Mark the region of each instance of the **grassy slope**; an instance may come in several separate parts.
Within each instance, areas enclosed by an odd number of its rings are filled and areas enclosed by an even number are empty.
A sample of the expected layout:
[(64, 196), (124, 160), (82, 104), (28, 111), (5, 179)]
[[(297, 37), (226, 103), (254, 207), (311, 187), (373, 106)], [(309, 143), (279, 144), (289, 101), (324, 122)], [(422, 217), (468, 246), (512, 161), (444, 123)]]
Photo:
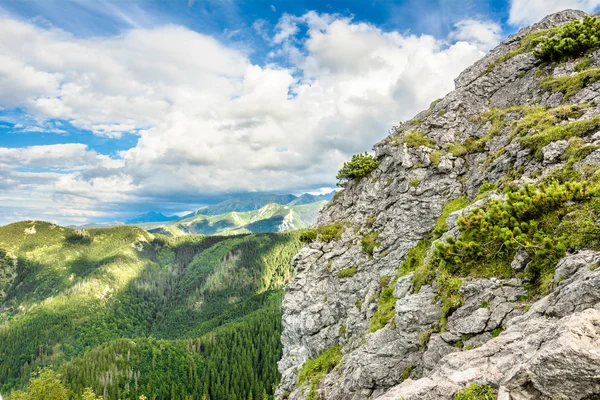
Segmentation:
[[(229, 237), (209, 237), (193, 236), (157, 240), (140, 228), (131, 226), (89, 230), (89, 237), (78, 235), (75, 230), (41, 222), (21, 222), (0, 228), (0, 247), (8, 252), (8, 258), (18, 261), (0, 264), (5, 269), (12, 269), (0, 283), (0, 292), (7, 294), (0, 309), (0, 391), (6, 393), (9, 388), (22, 385), (33, 370), (40, 366), (66, 367), (68, 360), (85, 358), (86, 352), (125, 338), (144, 338), (155, 337), (168, 340), (192, 340), (213, 332), (215, 328), (242, 321), (260, 310), (279, 313), (280, 289), (291, 275), (291, 257), (300, 249), (296, 234), (264, 234)], [(85, 379), (78, 379), (73, 389), (80, 390), (84, 384), (98, 385), (99, 371), (91, 369)], [(168, 344), (152, 342), (152, 346), (180, 348), (182, 342)], [(216, 397), (227, 398), (235, 388), (231, 387)], [(258, 330), (252, 321), (246, 321), (245, 329)], [(277, 379), (275, 369), (269, 371), (267, 380)], [(195, 361), (203, 358), (191, 353), (184, 356)], [(156, 387), (145, 393), (161, 396)], [(141, 376), (139, 382), (151, 382), (150, 376)], [(165, 381), (164, 376), (154, 374), (152, 379)], [(269, 354), (278, 349), (269, 344)], [(211, 387), (217, 394), (220, 387)]]

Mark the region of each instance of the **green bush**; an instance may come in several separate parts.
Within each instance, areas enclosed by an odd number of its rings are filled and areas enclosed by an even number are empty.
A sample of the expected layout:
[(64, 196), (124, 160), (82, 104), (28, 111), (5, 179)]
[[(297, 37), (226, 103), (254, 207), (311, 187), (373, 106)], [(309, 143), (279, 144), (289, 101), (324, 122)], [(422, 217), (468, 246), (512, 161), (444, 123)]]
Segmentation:
[(299, 241), (306, 243), (310, 243), (317, 239), (317, 232), (314, 230), (308, 230), (303, 232), (302, 232), (299, 237)]
[(338, 278), (342, 279), (347, 278), (353, 277), (357, 272), (357, 267), (353, 267), (355, 266), (340, 270), (338, 273)]
[(476, 383), (472, 383), (471, 385), (464, 389), (457, 392), (454, 397), (454, 400), (496, 400), (496, 394), (495, 390), (491, 387), (487, 385), (481, 385)]
[(365, 152), (364, 154), (359, 154), (353, 155), (351, 161), (345, 163), (338, 173), (336, 177), (339, 186), (344, 186), (349, 180), (358, 179), (367, 176), (375, 169), (379, 166), (379, 162), (371, 155)]
[(485, 208), (475, 208), (469, 215), (458, 217), (460, 236), (455, 240), (451, 237), (446, 238), (447, 243), (437, 242), (433, 260), (441, 267), (452, 275), (465, 276), (472, 274), (479, 276), (499, 275), (504, 276), (511, 276), (510, 263), (516, 251), (520, 249), (527, 252), (532, 260), (527, 272), (532, 281), (539, 286), (543, 283), (543, 279), (552, 274), (557, 261), (565, 254), (567, 237), (557, 237), (557, 228), (560, 224), (559, 213), (565, 211), (565, 207), (572, 202), (579, 203), (587, 201), (597, 192), (585, 183), (568, 183), (560, 185), (555, 183), (548, 187), (542, 184), (537, 186), (527, 185), (517, 192), (510, 193), (506, 201), (490, 200)]
[(600, 20), (591, 16), (587, 16), (582, 20), (569, 22), (556, 30), (553, 35), (544, 37), (540, 40), (541, 44), (540, 48), (534, 51), (535, 56), (545, 61), (554, 62), (564, 61), (571, 58), (575, 58), (592, 51), (600, 48)]
[(406, 143), (407, 147), (412, 148), (416, 148), (421, 146), (425, 146), (431, 148), (435, 148), (435, 142), (428, 138), (424, 134), (414, 131), (406, 133), (402, 140), (403, 143)]

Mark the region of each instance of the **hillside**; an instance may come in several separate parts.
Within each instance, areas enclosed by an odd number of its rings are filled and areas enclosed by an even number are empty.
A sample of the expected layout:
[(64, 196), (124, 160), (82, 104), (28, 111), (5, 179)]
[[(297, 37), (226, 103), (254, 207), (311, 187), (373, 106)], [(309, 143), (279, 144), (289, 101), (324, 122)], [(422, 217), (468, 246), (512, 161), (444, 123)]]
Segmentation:
[(200, 399), (204, 395), (212, 399), (262, 398), (272, 396), (272, 389), (279, 379), (275, 364), (281, 353), (281, 289), (292, 275), (291, 258), (300, 249), (296, 234), (259, 234), (224, 237), (209, 237), (194, 235), (173, 239), (152, 235), (137, 227), (127, 226), (103, 229), (76, 230), (38, 221), (27, 221), (0, 227), (0, 385), (0, 393), (7, 395), (12, 389), (24, 387), (32, 373), (39, 367), (49, 367), (61, 373), (64, 385), (78, 397), (87, 386), (109, 398), (137, 398), (142, 395), (158, 399)]
[(320, 201), (290, 206), (273, 203), (269, 203), (257, 210), (242, 212), (232, 212), (216, 215), (207, 215), (199, 214), (168, 223), (146, 224), (138, 224), (152, 233), (158, 233), (170, 236), (178, 236), (190, 234), (219, 235), (231, 235), (262, 232), (283, 232), (291, 230), (306, 228), (315, 222), (319, 211), (328, 203), (325, 199)]
[(345, 165), (340, 174), (344, 188), (322, 212), (314, 229), (301, 236), (308, 243), (294, 259), (297, 275), (287, 287), (283, 305), (283, 359), (278, 363), (282, 378), (277, 399), (379, 400), (600, 399), (600, 172), (600, 20), (572, 10), (555, 14), (513, 35), (455, 79), (456, 89), (413, 118), (393, 128), (389, 136), (374, 146), (375, 158), (361, 154)]

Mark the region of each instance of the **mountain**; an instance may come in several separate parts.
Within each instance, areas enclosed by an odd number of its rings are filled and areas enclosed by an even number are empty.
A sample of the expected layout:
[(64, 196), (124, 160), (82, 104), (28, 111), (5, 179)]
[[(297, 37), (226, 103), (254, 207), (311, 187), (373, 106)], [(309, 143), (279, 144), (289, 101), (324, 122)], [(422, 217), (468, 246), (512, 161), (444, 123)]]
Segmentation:
[(71, 391), (78, 399), (88, 386), (97, 395), (112, 399), (126, 398), (185, 399), (224, 399), (271, 398), (279, 377), (276, 366), (281, 353), (281, 311), (282, 289), (293, 273), (291, 258), (301, 249), (297, 233), (273, 233), (240, 235), (227, 237), (190, 235), (178, 238), (155, 237), (137, 226), (125, 226), (103, 229), (77, 230), (38, 221), (26, 221), (0, 227), (0, 392), (5, 395), (14, 390), (14, 398), (40, 398), (22, 396), (14, 389), (25, 387), (32, 373), (40, 367), (51, 368), (30, 382), (46, 387), (50, 381)]
[(374, 146), (375, 156), (357, 155), (340, 171), (344, 188), (322, 211), (315, 226), (301, 235), (307, 244), (294, 259), (297, 275), (286, 287), (283, 305), (283, 356), (278, 365), (282, 376), (276, 399), (384, 400), (547, 399), (595, 399), (600, 397), (600, 189), (600, 20), (570, 9), (547, 17), (538, 24), (521, 29), (457, 77), (455, 90), (412, 119), (394, 128), (388, 137)]
[(232, 212), (244, 212), (257, 210), (270, 203), (283, 204), (287, 204), (296, 199), (296, 196), (289, 194), (284, 195), (270, 194), (264, 194), (266, 195), (261, 195), (235, 198), (227, 200), (218, 204), (205, 207), (198, 209), (193, 215), (205, 215), (210, 216), (224, 214)]
[(326, 194), (318, 195), (314, 195), (306, 193), (286, 204), (290, 206), (307, 204), (322, 201), (330, 201), (333, 197), (336, 192), (332, 190), (332, 192)]
[(124, 223), (120, 221), (111, 221), (113, 222), (99, 223), (92, 223), (81, 225), (73, 225), (67, 226), (68, 228), (79, 229), (88, 229), (103, 228), (107, 228), (119, 226), (124, 225)]
[(296, 229), (302, 229), (311, 225), (316, 219), (319, 211), (328, 203), (324, 200), (300, 205), (290, 206), (273, 203), (266, 204), (258, 210), (243, 212), (231, 212), (219, 215), (207, 215), (199, 214), (169, 223), (145, 224), (139, 225), (152, 233), (158, 233), (170, 236), (178, 236), (190, 234), (219, 235), (231, 235), (247, 233), (268, 232), (283, 232)]
[(189, 218), (198, 215), (204, 215), (211, 216), (225, 214), (232, 212), (244, 212), (257, 210), (268, 204), (273, 203), (283, 205), (299, 205), (323, 201), (323, 200), (330, 201), (336, 191), (330, 193), (321, 195), (312, 195), (306, 193), (300, 196), (296, 196), (291, 194), (280, 195), (274, 194), (267, 194), (261, 195), (240, 197), (227, 200), (217, 204), (203, 207), (194, 212), (184, 216), (183, 219)]
[(126, 224), (136, 224), (156, 222), (164, 222), (171, 221), (179, 219), (179, 217), (175, 215), (171, 216), (166, 216), (161, 213), (158, 213), (154, 211), (150, 211), (150, 212), (143, 214), (137, 216), (133, 218), (126, 221)]

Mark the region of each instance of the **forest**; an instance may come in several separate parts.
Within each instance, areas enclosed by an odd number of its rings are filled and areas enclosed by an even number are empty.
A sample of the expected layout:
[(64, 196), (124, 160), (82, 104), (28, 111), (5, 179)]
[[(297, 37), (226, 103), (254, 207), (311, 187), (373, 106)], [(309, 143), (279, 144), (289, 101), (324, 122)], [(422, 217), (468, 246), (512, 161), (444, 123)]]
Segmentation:
[(9, 399), (37, 399), (36, 386), (56, 387), (55, 393), (42, 398), (73, 399), (101, 397), (113, 399), (271, 399), (278, 381), (277, 362), (281, 354), (281, 304), (284, 284), (293, 276), (292, 258), (301, 248), (297, 233), (267, 233), (221, 237), (194, 235), (176, 238), (153, 235), (133, 226), (102, 229), (76, 230), (38, 221), (11, 224), (0, 228), (0, 392)]

